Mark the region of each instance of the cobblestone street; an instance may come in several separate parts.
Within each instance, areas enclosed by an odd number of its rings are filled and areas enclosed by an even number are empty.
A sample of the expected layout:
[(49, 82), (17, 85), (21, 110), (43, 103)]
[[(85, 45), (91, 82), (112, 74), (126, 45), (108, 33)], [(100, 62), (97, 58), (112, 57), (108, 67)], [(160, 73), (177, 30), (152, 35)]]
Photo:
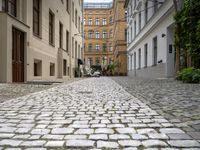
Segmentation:
[(114, 77), (113, 79), (118, 83), (123, 86), (126, 90), (134, 96), (138, 98), (160, 114), (176, 125), (176, 126), (181, 128), (189, 134), (195, 139), (200, 140), (200, 84), (185, 84), (181, 82), (177, 81), (173, 79), (156, 79), (158, 80), (140, 78), (126, 77)]
[(72, 83), (58, 86), (42, 91), (0, 103), (0, 149), (15, 150), (26, 149), (30, 150), (61, 149), (114, 149), (141, 150), (145, 149), (154, 150), (174, 150), (178, 149), (189, 150), (200, 150), (200, 145), (199, 141), (194, 139), (184, 131), (162, 116), (155, 111), (155, 107), (151, 108), (139, 99), (126, 92), (125, 89), (109, 78), (100, 77), (102, 78), (91, 78), (82, 80)]
[[(43, 83), (37, 82), (39, 83), (34, 83), (18, 84), (10, 84), (0, 83), (0, 103), (1, 103), (7, 100), (14, 98), (20, 97), (32, 93), (40, 91), (51, 88), (55, 86), (57, 86), (62, 83), (56, 82), (58, 83), (52, 83), (52, 84), (49, 82)], [(67, 84), (81, 79), (75, 78), (73, 79), (69, 79), (66, 81), (64, 81), (64, 84)]]

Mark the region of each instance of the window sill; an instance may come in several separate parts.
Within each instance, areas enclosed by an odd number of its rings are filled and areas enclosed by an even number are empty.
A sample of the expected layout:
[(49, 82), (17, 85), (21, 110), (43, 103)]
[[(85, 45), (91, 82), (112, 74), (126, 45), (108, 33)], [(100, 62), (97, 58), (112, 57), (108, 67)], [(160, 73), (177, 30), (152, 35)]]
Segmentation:
[(39, 39), (42, 40), (42, 37), (41, 36), (34, 33), (33, 34), (34, 36)]
[(49, 43), (49, 45), (55, 48), (55, 45), (53, 43)]
[(158, 64), (153, 64), (152, 67), (156, 67), (157, 65)]

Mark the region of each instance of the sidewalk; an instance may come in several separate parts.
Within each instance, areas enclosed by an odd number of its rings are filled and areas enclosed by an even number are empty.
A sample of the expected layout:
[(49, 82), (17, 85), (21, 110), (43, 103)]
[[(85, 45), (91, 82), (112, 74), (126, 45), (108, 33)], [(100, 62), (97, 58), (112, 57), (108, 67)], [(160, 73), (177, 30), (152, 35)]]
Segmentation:
[(36, 84), (31, 83), (27, 84), (23, 83), (16, 83), (11, 84), (5, 83), (0, 83), (0, 103), (1, 103), (7, 100), (20, 97), (23, 96), (40, 91), (44, 90), (57, 86), (61, 84), (67, 84), (76, 81), (81, 80), (81, 78), (70, 78), (64, 81), (62, 80), (58, 80), (63, 83), (55, 83), (50, 85), (46, 84)]

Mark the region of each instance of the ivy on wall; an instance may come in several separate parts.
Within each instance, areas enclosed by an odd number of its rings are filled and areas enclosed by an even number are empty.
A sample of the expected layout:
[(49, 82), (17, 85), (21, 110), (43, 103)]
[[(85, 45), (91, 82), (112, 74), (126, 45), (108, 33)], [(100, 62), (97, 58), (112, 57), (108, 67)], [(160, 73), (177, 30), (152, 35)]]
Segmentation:
[(192, 58), (192, 65), (195, 67), (200, 67), (200, 4), (199, 0), (182, 0), (184, 1), (184, 5), (182, 10), (176, 13), (175, 18), (176, 23), (180, 25), (180, 33), (178, 34), (175, 33), (175, 46), (180, 45), (181, 50), (182, 52), (180, 53), (184, 53), (187, 58), (188, 56)]

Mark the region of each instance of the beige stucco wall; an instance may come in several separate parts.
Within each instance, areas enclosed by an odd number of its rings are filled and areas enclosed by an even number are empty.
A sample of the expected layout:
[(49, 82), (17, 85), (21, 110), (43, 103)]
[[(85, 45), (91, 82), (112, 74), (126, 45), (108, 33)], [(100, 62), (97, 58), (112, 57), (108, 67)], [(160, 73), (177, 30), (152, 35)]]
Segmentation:
[[(62, 65), (63, 59), (67, 59), (67, 64), (70, 69), (75, 68), (75, 60), (77, 63), (77, 60), (71, 58), (72, 48), (72, 43), (69, 44), (69, 52), (66, 52), (66, 30), (68, 30), (70, 34), (70, 42), (72, 41), (71, 38), (74, 37), (80, 47), (82, 47), (82, 36), (75, 36), (74, 35), (78, 33), (78, 29), (75, 26), (70, 15), (72, 15), (72, 12), (68, 13), (66, 9), (66, 0), (63, 4), (60, 0), (55, 0), (51, 1), (47, 0), (42, 0), (41, 23), (41, 39), (33, 35), (32, 21), (33, 19), (33, 0), (19, 0), (17, 4), (17, 18), (14, 18), (3, 12), (0, 12), (0, 18), (1, 22), (0, 27), (0, 82), (12, 82), (12, 27), (14, 27), (25, 33), (25, 62), (24, 71), (25, 81), (40, 80), (56, 80), (60, 77), (62, 79), (66, 79), (70, 76), (63, 76), (63, 69)], [(55, 46), (49, 45), (49, 9), (53, 12), (55, 16), (55, 32), (54, 36)], [(34, 60), (36, 59), (42, 61), (42, 76), (34, 76)], [(59, 22), (63, 23), (63, 49), (59, 49)], [(81, 8), (82, 2), (79, 6), (79, 1), (75, 0), (71, 0), (75, 3), (75, 10), (77, 10), (82, 22), (82, 13)], [(55, 76), (50, 76), (50, 63), (55, 63)], [(62, 57), (59, 57), (59, 53), (62, 53)], [(61, 65), (57, 64), (60, 60)], [(71, 70), (71, 77), (73, 77)], [(59, 72), (61, 76), (59, 76), (58, 76)], [(60, 66), (60, 69), (57, 67)]]

